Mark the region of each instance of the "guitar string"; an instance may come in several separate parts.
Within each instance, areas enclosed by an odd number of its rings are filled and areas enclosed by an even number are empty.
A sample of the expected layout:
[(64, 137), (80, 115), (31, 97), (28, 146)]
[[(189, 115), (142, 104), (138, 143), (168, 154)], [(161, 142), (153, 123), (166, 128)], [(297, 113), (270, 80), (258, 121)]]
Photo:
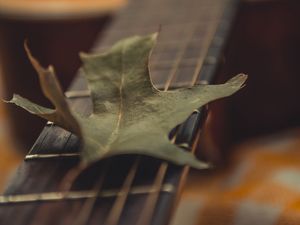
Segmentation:
[(158, 170), (158, 172), (155, 178), (151, 191), (146, 200), (146, 202), (142, 212), (141, 213), (138, 220), (137, 225), (147, 225), (151, 222), (151, 218), (153, 214), (155, 207), (156, 203), (158, 200), (158, 199), (162, 184), (168, 168), (168, 164), (167, 162), (163, 162), (160, 166)]
[[(43, 213), (44, 211), (45, 213), (45, 209), (40, 206), (37, 206), (37, 211), (40, 211), (40, 213), (36, 213), (33, 215), (32, 215), (33, 217), (30, 222), (30, 224), (39, 224), (41, 223), (39, 222), (44, 220)], [(64, 150), (68, 144), (68, 143), (70, 140), (72, 134), (68, 132), (69, 134), (69, 135), (67, 139), (62, 148), (62, 150)], [(53, 127), (54, 125), (53, 123), (49, 126)], [(45, 140), (45, 138), (42, 139)], [(48, 133), (47, 134), (48, 136)]]
[[(114, 203), (106, 220), (106, 225), (116, 225), (120, 219), (122, 211), (123, 211), (127, 197), (137, 171), (138, 166), (140, 161), (140, 157), (137, 157), (127, 177), (124, 182), (122, 187)], [(165, 174), (167, 169), (167, 164), (166, 162), (164, 167), (160, 167), (158, 172), (159, 176), (156, 176), (154, 184), (154, 188), (151, 188), (151, 194), (152, 192), (156, 192), (160, 191), (155, 189), (155, 186), (161, 186)], [(155, 198), (152, 199), (152, 198), (147, 201), (147, 205), (151, 205), (151, 203), (155, 204)], [(165, 89), (168, 89), (169, 83), (167, 83)], [(174, 76), (175, 73), (172, 73), (169, 75)], [(176, 63), (175, 66), (178, 66), (179, 63)], [(180, 54), (181, 58), (184, 54)], [(184, 45), (186, 49), (186, 47), (188, 45)], [(157, 195), (158, 198), (158, 194), (154, 194)]]
[[(140, 215), (138, 220), (137, 225), (146, 225), (150, 224), (154, 211), (156, 205), (158, 201), (159, 193), (160, 190), (162, 186), (168, 167), (168, 163), (164, 162), (162, 162), (159, 168), (153, 184), (151, 193), (148, 195), (145, 206), (143, 209), (142, 213)], [(170, 87), (171, 84), (174, 80), (174, 78), (180, 64), (180, 63), (183, 59), (184, 54), (187, 50), (188, 45), (190, 42), (192, 38), (196, 28), (196, 25), (194, 25), (190, 27), (189, 26), (188, 33), (185, 44), (182, 47), (179, 52), (178, 57), (173, 65), (173, 68), (166, 83), (165, 84), (164, 90), (167, 91)], [(175, 144), (177, 133), (176, 133), (172, 139), (172, 143)], [(195, 85), (192, 82), (191, 86)]]
[[(135, 161), (124, 182), (122, 188), (119, 193), (105, 223), (107, 225), (116, 225), (121, 217), (121, 214), (125, 205), (126, 200), (128, 196), (130, 188), (132, 184), (137, 171), (140, 160), (139, 156)], [(145, 225), (150, 223), (152, 215), (154, 211), (155, 206), (158, 200), (159, 192), (161, 188), (168, 167), (168, 163), (164, 162), (160, 166), (152, 188), (146, 202), (146, 209), (148, 209), (143, 211), (138, 221), (137, 225)], [(176, 60), (173, 68), (170, 74), (170, 76), (165, 85), (164, 90), (168, 90), (170, 85), (173, 80), (181, 60), (188, 45), (188, 43), (192, 37), (195, 27), (192, 28), (190, 34), (187, 39), (186, 43), (181, 50), (178, 55), (179, 56)], [(194, 78), (192, 81), (193, 85), (195, 84)], [(93, 207), (89, 207), (89, 211), (91, 211)], [(94, 206), (94, 202), (90, 205)], [(176, 136), (174, 136), (175, 141)]]
[[(138, 225), (146, 225), (150, 223), (151, 222), (151, 218), (154, 212), (155, 206), (158, 200), (159, 194), (159, 192), (162, 186), (164, 178), (166, 174), (168, 167), (168, 163), (164, 162), (160, 165), (152, 187), (151, 191), (148, 195), (145, 206), (142, 212), (139, 217), (137, 224)], [(179, 52), (179, 58), (177, 58), (173, 66), (177, 69), (173, 69), (171, 74), (170, 72), (169, 76), (170, 76), (167, 82), (166, 82), (164, 90), (168, 90), (169, 87), (174, 78), (175, 75), (178, 67), (182, 59), (187, 48), (189, 42), (194, 32), (195, 28), (193, 25), (192, 29), (190, 28), (188, 37), (186, 40), (186, 44), (182, 46), (182, 48)], [(107, 223), (105, 224), (112, 225), (116, 225), (119, 220), (121, 216), (121, 213), (123, 209), (125, 204), (124, 204), (126, 199), (123, 198), (123, 200), (119, 200), (117, 199), (114, 204), (113, 208), (118, 208), (118, 214), (114, 217), (112, 216), (110, 217), (115, 219), (113, 219), (111, 223)], [(176, 135), (175, 135), (172, 140), (173, 143), (175, 143)], [(191, 85), (194, 85), (194, 83), (192, 80), (193, 84)], [(112, 215), (114, 214), (112, 213), (109, 214)], [(116, 202), (121, 202), (121, 205), (120, 203)], [(123, 191), (122, 189), (121, 192)]]
[(131, 187), (137, 172), (137, 168), (138, 168), (140, 161), (140, 156), (137, 156), (124, 182), (120, 192), (119, 192), (111, 210), (110, 211), (105, 223), (103, 224), (108, 225), (115, 225), (118, 223), (125, 205)]
[[(145, 210), (141, 213), (137, 224), (135, 225), (149, 225), (154, 212), (155, 206), (157, 203), (159, 195), (159, 191), (161, 188), (165, 176), (168, 168), (168, 163), (164, 162), (160, 165), (160, 166), (152, 188), (151, 190), (152, 190), (146, 201), (146, 210)], [(189, 170), (189, 166), (184, 166), (182, 173), (181, 178), (179, 182), (178, 192), (177, 196), (180, 196), (184, 183), (182, 180), (182, 178), (184, 182), (186, 178), (186, 176)], [(191, 151), (193, 153), (195, 153), (196, 148), (199, 141), (200, 133), (200, 128), (195, 139), (192, 146)], [(175, 209), (176, 205), (178, 204), (179, 198), (176, 198), (175, 203), (173, 207)], [(176, 137), (174, 140), (175, 141)]]
[[(107, 219), (105, 225), (117, 224), (119, 220), (121, 213), (127, 198), (130, 192), (130, 188), (133, 181), (139, 165), (140, 161), (140, 156), (137, 156), (123, 184), (121, 189), (118, 193), (116, 199)], [(82, 223), (79, 225), (83, 225), (88, 223), (89, 217), (91, 214), (95, 206), (96, 201), (98, 197), (98, 194), (96, 194), (92, 201), (86, 200), (84, 204), (87, 207), (82, 211), (87, 211), (83, 213), (86, 215), (82, 220)], [(101, 186), (93, 188), (99, 193), (101, 192)], [(107, 172), (103, 172), (103, 176), (107, 176)], [(77, 219), (76, 217), (75, 222)], [(104, 182), (104, 177), (103, 180)], [(114, 216), (117, 215), (116, 217)]]
[[(79, 225), (83, 225), (87, 223), (93, 210), (95, 204), (102, 187), (109, 168), (111, 163), (110, 159), (106, 160), (108, 161), (104, 161), (104, 163), (99, 180), (95, 185), (93, 189), (95, 190), (97, 194), (93, 198), (87, 199), (87, 200), (83, 202), (83, 206), (81, 208), (79, 215), (74, 218), (74, 223), (72, 224)], [(78, 166), (80, 167), (76, 167), (76, 169), (71, 169), (71, 171), (69, 171), (65, 177), (65, 182), (62, 183), (60, 188), (65, 192), (65, 197), (68, 192), (70, 192), (75, 181), (78, 177), (83, 171), (87, 167), (83, 166)]]
[[(123, 211), (127, 198), (138, 168), (140, 161), (140, 157), (138, 156), (135, 160), (135, 161), (129, 172), (115, 201), (106, 220), (106, 225), (116, 225), (120, 219), (122, 211)], [(166, 162), (164, 167), (160, 167), (158, 172), (159, 176), (156, 176), (153, 188), (151, 188), (151, 192), (155, 194), (156, 198), (158, 198), (158, 193), (161, 187), (163, 180), (164, 177), (167, 170), (167, 164)], [(147, 205), (148, 207), (155, 204), (155, 198), (152, 198), (147, 201)], [(178, 67), (179, 64), (184, 52), (180, 54), (180, 58), (178, 63), (177, 61), (174, 66)], [(176, 72), (176, 70), (174, 70), (175, 72), (171, 73), (170, 72), (170, 76), (174, 76)], [(166, 88), (164, 89), (168, 89), (170, 83), (166, 83)], [(183, 46), (185, 50), (187, 46), (187, 44)], [(155, 190), (159, 186), (159, 190)], [(171, 82), (173, 78), (171, 78), (170, 80)], [(188, 38), (187, 43), (189, 40)]]
[[(110, 225), (114, 225), (117, 224), (119, 218), (123, 208), (126, 200), (133, 180), (138, 166), (138, 161), (136, 161), (132, 169), (127, 177), (122, 189), (119, 194), (115, 204), (107, 220), (106, 224)], [(151, 192), (152, 194), (153, 192), (152, 198), (148, 198), (147, 203), (147, 207), (145, 208), (149, 208), (153, 211), (159, 195), (159, 191), (161, 186), (168, 167), (168, 163), (163, 163), (159, 169), (159, 171), (156, 178), (155, 179), (154, 186)], [(95, 202), (96, 198), (91, 201), (86, 202), (85, 206), (83, 212), (89, 211), (88, 212), (92, 211), (93, 206)], [(152, 213), (150, 213), (147, 209), (148, 213), (145, 217), (139, 217), (142, 218), (138, 224), (145, 224), (145, 222), (150, 220), (151, 218)], [(90, 216), (79, 216), (79, 221), (77, 224), (84, 224), (84, 222), (82, 223), (80, 222), (86, 220)], [(101, 185), (97, 185), (97, 186), (99, 190), (102, 183), (100, 181)], [(88, 213), (84, 215), (89, 215), (89, 213)], [(118, 215), (115, 217), (113, 216)]]
[[(203, 64), (204, 63), (204, 59), (207, 55), (208, 52), (210, 41), (213, 36), (216, 32), (218, 23), (213, 23), (213, 25), (209, 26), (209, 30), (204, 42), (205, 42), (206, 48), (203, 48), (207, 50), (207, 51), (203, 52), (204, 51), (199, 52), (201, 53), (198, 59), (198, 60), (192, 79), (191, 86), (197, 85), (196, 84), (199, 79), (200, 72)], [(190, 167), (186, 165), (184, 167), (180, 177), (178, 189), (177, 194), (178, 192), (177, 197), (173, 206), (172, 212), (173, 211), (174, 211), (178, 205), (183, 188), (186, 182), (188, 171), (189, 173)], [(194, 154), (199, 143), (200, 139), (200, 137), (201, 129), (199, 129), (194, 140), (192, 145), (191, 152), (192, 153)], [(220, 18), (220, 14), (219, 13), (218, 19)], [(218, 11), (221, 12), (222, 10)]]
[[(153, 213), (155, 205), (157, 201), (159, 194), (168, 166), (168, 165), (165, 161), (159, 168), (152, 187), (151, 192), (147, 195), (152, 197), (148, 197), (146, 201), (146, 209), (148, 210), (143, 210), (142, 213), (139, 218), (137, 224), (140, 225), (146, 225), (147, 222), (151, 220), (151, 217)], [(168, 90), (169, 87), (175, 75), (180, 62), (181, 61), (185, 51), (187, 47), (193, 32), (189, 32), (191, 33), (186, 40), (186, 44), (183, 45), (181, 50), (179, 52), (178, 57), (175, 62), (173, 66), (173, 68), (177, 68), (173, 69), (169, 75), (169, 78), (166, 83), (165, 86), (164, 90)], [(108, 225), (116, 225), (119, 220), (120, 219), (122, 210), (123, 210), (125, 201), (124, 201), (117, 199), (114, 204), (113, 209), (116, 208), (118, 209), (118, 213), (115, 217), (110, 215), (114, 215), (110, 212), (109, 218), (111, 217), (115, 219), (111, 219), (111, 223), (105, 223)], [(176, 134), (173, 139), (173, 142), (175, 142)], [(136, 167), (134, 171), (135, 174), (136, 172)], [(125, 199), (123, 198), (123, 200), (127, 200)]]
[[(161, 163), (161, 164), (154, 182), (153, 187), (153, 192), (150, 193), (146, 201), (146, 206), (143, 210), (143, 211), (140, 215), (137, 225), (149, 225), (151, 222), (155, 207), (158, 201), (159, 191), (161, 188), (162, 184), (168, 168), (168, 164), (165, 162)], [(170, 86), (171, 82), (174, 78), (174, 74), (172, 74), (171, 73), (172, 77), (169, 82), (166, 83), (165, 90), (168, 90)], [(192, 79), (190, 86), (194, 86), (199, 78), (200, 72), (197, 77), (197, 79)], [(192, 149), (192, 153), (194, 153), (197, 145), (195, 143), (196, 140), (193, 141)], [(189, 166), (185, 166), (183, 170), (185, 172), (182, 174), (187, 174)], [(176, 136), (176, 134), (172, 140), (172, 141), (175, 145)], [(183, 53), (185, 52), (188, 45), (186, 43), (184, 51), (183, 49), (182, 51)], [(193, 29), (192, 34), (194, 33), (195, 27), (194, 25)], [(178, 67), (180, 61), (180, 59), (176, 65)], [(182, 58), (184, 54), (182, 54), (181, 55), (181, 60), (183, 59)]]
[(103, 187), (104, 181), (106, 177), (108, 169), (111, 164), (111, 160), (107, 161), (105, 161), (105, 163), (103, 167), (99, 181), (98, 181), (93, 189), (95, 190), (97, 194), (92, 198), (88, 199), (85, 201), (84, 202), (80, 212), (78, 216), (76, 217), (75, 217), (73, 225), (83, 225), (87, 224), (89, 220), (92, 213), (93, 209), (95, 205), (102, 187)]
[[(207, 56), (209, 50), (209, 46), (212, 39), (214, 35), (215, 34), (219, 23), (214, 21), (212, 23), (210, 20), (210, 26), (207, 26), (209, 30), (208, 31), (206, 36), (203, 42), (205, 47), (204, 46), (204, 51), (201, 51), (199, 56), (198, 57), (197, 63), (192, 77), (192, 84), (195, 85), (198, 79), (198, 77), (200, 73), (200, 71), (204, 63), (205, 59)], [(215, 20), (218, 21), (219, 21), (220, 18), (223, 10), (217, 8), (216, 11), (219, 12)], [(214, 14), (216, 14), (215, 12)]]
[[(187, 176), (190, 169), (191, 168), (187, 165), (185, 165), (183, 169), (178, 183), (179, 183), (177, 190), (177, 195), (172, 208), (171, 211), (172, 212), (174, 212), (176, 209), (179, 203), (181, 197), (182, 191), (183, 193), (183, 188), (186, 182)], [(198, 146), (200, 139), (200, 137), (201, 129), (198, 129), (195, 139), (193, 142), (191, 150), (191, 153), (195, 154), (197, 146)]]
[(183, 43), (183, 44), (180, 49), (177, 53), (176, 58), (172, 66), (172, 68), (168, 76), (168, 78), (166, 82), (164, 87), (164, 91), (167, 91), (175, 77), (177, 71), (180, 64), (183, 59), (184, 53), (185, 53), (189, 43), (190, 43), (191, 40), (195, 31), (196, 25), (193, 24), (187, 28), (187, 37)]

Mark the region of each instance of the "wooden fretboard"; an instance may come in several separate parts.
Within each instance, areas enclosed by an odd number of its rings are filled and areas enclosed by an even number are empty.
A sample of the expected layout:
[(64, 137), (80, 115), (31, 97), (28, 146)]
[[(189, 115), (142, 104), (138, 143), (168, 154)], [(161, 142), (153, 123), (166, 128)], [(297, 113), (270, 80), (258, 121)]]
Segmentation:
[[(20, 225), (35, 224), (74, 224), (83, 217), (82, 212), (87, 210), (87, 201), (93, 202), (93, 206), (84, 224), (101, 224), (112, 225), (116, 224), (159, 225), (167, 224), (173, 211), (177, 195), (188, 168), (178, 167), (149, 157), (139, 156), (123, 156), (105, 160), (92, 167), (78, 178), (70, 191), (65, 195), (59, 190), (59, 185), (68, 171), (78, 163), (79, 142), (76, 136), (53, 124), (48, 123), (8, 186), (4, 195), (0, 197), (0, 224)], [(237, 5), (237, 0), (133, 0), (118, 15), (96, 44), (92, 51), (102, 51), (108, 48), (118, 40), (128, 36), (148, 34), (160, 30), (159, 40), (150, 60), (150, 71), (154, 84), (162, 90), (185, 86), (190, 86), (200, 83), (211, 83), (215, 74)], [(187, 122), (171, 133), (176, 136), (175, 143), (193, 151), (199, 139), (199, 124), (201, 118), (201, 110), (192, 115)], [(79, 73), (66, 94), (75, 110), (87, 115), (91, 112), (91, 102), (83, 76)]]

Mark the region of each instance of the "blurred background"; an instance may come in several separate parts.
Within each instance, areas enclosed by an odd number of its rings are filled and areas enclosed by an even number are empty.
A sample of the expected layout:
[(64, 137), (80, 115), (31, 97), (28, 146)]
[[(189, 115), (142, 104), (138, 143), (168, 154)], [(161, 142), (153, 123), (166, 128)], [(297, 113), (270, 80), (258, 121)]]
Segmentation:
[[(300, 186), (299, 162), (300, 132), (299, 128), (300, 122), (299, 88), (300, 80), (299, 54), (300, 50), (300, 0), (243, 0), (240, 5), (224, 55), (224, 60), (217, 77), (218, 82), (223, 82), (233, 75), (243, 72), (251, 75), (244, 90), (231, 98), (209, 105), (210, 111), (205, 126), (203, 140), (198, 148), (202, 158), (217, 162), (218, 170), (202, 173), (191, 171), (174, 224), (218, 224), (219, 220), (223, 220), (223, 225), (232, 222), (232, 213), (237, 203), (243, 199), (255, 198), (255, 204), (245, 202), (242, 206), (250, 212), (261, 209), (257, 202), (278, 206), (283, 204), (288, 206), (292, 215), (299, 217), (300, 204), (292, 199), (300, 199), (300, 195), (292, 188), (283, 186), (292, 182), (291, 187)], [(32, 51), (44, 66), (53, 64), (64, 89), (68, 87), (80, 65), (78, 52), (89, 50), (93, 44), (117, 13), (127, 2), (123, 0), (82, 0), (46, 0), (42, 1), (34, 0), (0, 0), (0, 64), (1, 84), (0, 89), (2, 98), (9, 100), (14, 92), (46, 106), (50, 103), (44, 98), (39, 87), (37, 78), (25, 55), (23, 43), (26, 38)], [(3, 189), (5, 182), (29, 150), (44, 126), (45, 122), (15, 107), (0, 103), (0, 189)], [(285, 173), (276, 172), (278, 168), (288, 168)], [(259, 224), (251, 219), (247, 224)], [(290, 221), (286, 224), (298, 224), (297, 222)], [(271, 175), (276, 177), (270, 181)], [(269, 196), (265, 194), (273, 190)], [(241, 210), (241, 218), (245, 211)], [(283, 194), (284, 197), (274, 198)], [(201, 208), (203, 214), (199, 214)]]
[[(82, 51), (87, 52), (92, 46), (97, 38), (109, 23), (120, 8), (126, 4), (126, 0), (90, 0), (86, 1), (74, 0), (49, 0), (45, 1), (37, 0), (16, 0), (10, 1), (4, 0), (0, 0), (0, 50), (1, 98), (7, 100), (12, 98), (13, 93), (17, 93), (42, 105), (51, 107), (50, 103), (43, 95), (39, 86), (38, 78), (27, 57), (24, 50), (24, 41), (27, 40), (32, 52), (45, 67), (51, 64), (55, 67), (58, 78), (65, 91), (77, 72), (81, 64), (78, 54)], [(31, 115), (19, 108), (0, 102), (1, 119), (0, 154), (0, 189), (2, 190), (5, 182), (10, 173), (19, 164), (36, 140), (45, 124), (45, 121)]]

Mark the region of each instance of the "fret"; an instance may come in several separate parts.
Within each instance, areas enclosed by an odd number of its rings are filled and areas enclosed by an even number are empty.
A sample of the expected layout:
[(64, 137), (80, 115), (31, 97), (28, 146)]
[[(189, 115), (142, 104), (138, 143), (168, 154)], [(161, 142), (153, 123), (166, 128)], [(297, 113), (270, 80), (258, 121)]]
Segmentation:
[(27, 154), (25, 157), (26, 162), (27, 160), (40, 159), (45, 159), (62, 158), (68, 158), (72, 157), (70, 158), (76, 157), (78, 158), (79, 157), (79, 153), (59, 153), (55, 154)]
[[(66, 161), (59, 160), (55, 162), (51, 161), (45, 161), (41, 163), (37, 161), (32, 161), (24, 163), (20, 167), (14, 177), (12, 182), (7, 186), (7, 189), (4, 194), (6, 196), (10, 196), (21, 195), (30, 193), (35, 192), (39, 193), (46, 192), (52, 192), (57, 190), (57, 186), (64, 176), (69, 169), (75, 166), (78, 160), (70, 160)], [(28, 224), (36, 210), (38, 206), (37, 204), (32, 204), (28, 205), (25, 205), (21, 207), (17, 207), (14, 205), (2, 207), (1, 205), (0, 216), (0, 220), (1, 224)], [(61, 143), (65, 146), (65, 141)], [(38, 177), (38, 180), (34, 179)]]
[(65, 96), (68, 98), (77, 98), (90, 97), (91, 95), (91, 94), (90, 90), (75, 90), (77, 91), (73, 90), (75, 91), (69, 91), (65, 92)]
[[(0, 205), (6, 204), (25, 203), (30, 203), (45, 202), (65, 200), (72, 200), (96, 198), (109, 198), (118, 196), (121, 194), (119, 190), (115, 189), (110, 189), (108, 190), (103, 190), (99, 193), (94, 190), (81, 191), (59, 192), (48, 192), (40, 193), (24, 194), (8, 195), (4, 195), (0, 196)], [(127, 194), (134, 195), (143, 195), (155, 192), (158, 190), (154, 190), (152, 186), (133, 186)], [(162, 185), (159, 191), (167, 193), (174, 193), (175, 189), (174, 185), (166, 183)]]
[(69, 91), (78, 91), (87, 90), (87, 82), (83, 74), (82, 75), (82, 71), (79, 71), (78, 75), (75, 77), (70, 86), (68, 90)]
[(50, 121), (47, 121), (46, 126), (50, 126), (54, 125), (54, 123)]

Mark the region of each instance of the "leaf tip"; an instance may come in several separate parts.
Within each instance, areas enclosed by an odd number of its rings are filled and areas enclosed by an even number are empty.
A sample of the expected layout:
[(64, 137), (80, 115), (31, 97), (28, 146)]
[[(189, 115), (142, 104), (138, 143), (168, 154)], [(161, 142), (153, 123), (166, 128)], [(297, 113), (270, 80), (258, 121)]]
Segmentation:
[(24, 48), (27, 55), (30, 61), (32, 62), (33, 60), (36, 61), (33, 56), (29, 47), (28, 40), (29, 39), (25, 39), (24, 42)]
[(15, 99), (19, 97), (19, 95), (15, 94), (13, 94), (13, 96), (10, 100), (2, 99), (1, 98), (2, 102), (7, 103), (14, 103)]
[(87, 57), (88, 59), (89, 54), (84, 52), (79, 52), (79, 57), (83, 62)]
[(159, 32), (156, 32), (150, 35), (150, 36), (153, 41), (156, 41), (158, 38)]
[(39, 62), (33, 55), (30, 49), (28, 44), (28, 40), (26, 39), (24, 42), (24, 48), (28, 58), (32, 65), (38, 73), (40, 75), (41, 72), (47, 70), (43, 68)]
[(242, 87), (246, 86), (245, 85), (245, 83), (248, 77), (248, 75), (242, 73), (240, 74), (239, 74), (230, 79), (228, 82), (229, 83), (232, 85), (237, 86), (235, 85)]
[(210, 163), (207, 163), (202, 161), (198, 161), (196, 165), (194, 165), (194, 168), (199, 169), (213, 169), (214, 167), (214, 165)]
[(12, 99), (8, 100), (2, 99), (0, 100), (4, 103), (11, 103)]

